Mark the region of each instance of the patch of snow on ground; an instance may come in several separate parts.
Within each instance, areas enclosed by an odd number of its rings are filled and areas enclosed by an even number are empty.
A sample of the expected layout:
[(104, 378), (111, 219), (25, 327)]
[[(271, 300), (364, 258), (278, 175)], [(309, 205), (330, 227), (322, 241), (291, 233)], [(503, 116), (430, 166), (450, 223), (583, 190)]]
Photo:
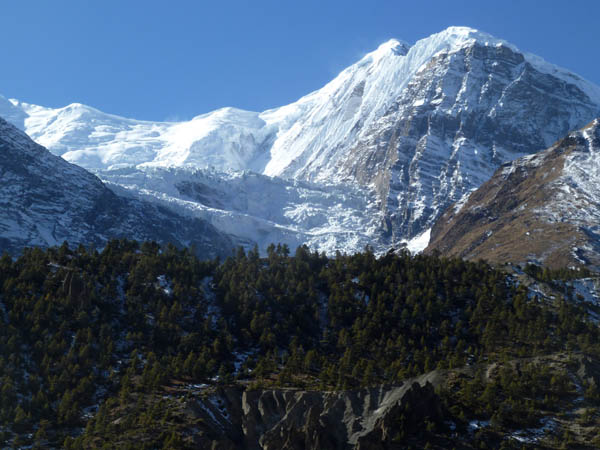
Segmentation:
[(213, 282), (213, 276), (208, 276), (203, 279), (201, 283), (202, 289), (204, 296), (207, 301), (207, 315), (212, 317), (212, 323), (213, 327), (216, 327), (218, 319), (221, 315), (221, 310), (217, 303), (217, 298), (212, 286)]
[(465, 194), (456, 202), (454, 204), (453, 208), (454, 214), (458, 214), (462, 209), (467, 202), (470, 196), (470, 195), (474, 190), (471, 191)]
[(480, 420), (473, 420), (469, 422), (468, 428), (470, 432), (473, 432), (479, 429), (481, 429), (489, 426), (491, 421), (487, 420), (488, 421)]
[(413, 254), (421, 253), (429, 244), (431, 232), (431, 227), (421, 234), (412, 239), (408, 241), (405, 241), (407, 245), (406, 246), (409, 251)]
[(230, 419), (229, 414), (222, 398), (218, 396), (212, 396), (208, 397), (208, 400), (213, 407), (220, 412), (220, 413), (225, 420), (230, 421)]
[(82, 417), (84, 420), (88, 420), (94, 417), (99, 408), (98, 405), (93, 405), (82, 409)]
[(546, 417), (541, 420), (542, 426), (538, 428), (532, 428), (521, 430), (517, 430), (510, 436), (514, 439), (520, 442), (533, 444), (539, 442), (540, 439), (546, 435), (552, 432), (556, 429), (557, 425), (556, 421), (552, 418)]
[[(198, 404), (210, 417), (214, 423), (221, 427), (223, 427), (223, 425), (221, 421), (217, 419), (215, 415), (210, 406), (206, 405), (204, 402), (200, 401)], [(209, 398), (210, 405), (213, 406), (212, 401), (211, 402)]]
[(569, 282), (567, 285), (573, 287), (574, 291), (575, 299), (579, 299), (587, 303), (590, 303), (597, 306), (600, 306), (600, 282), (598, 279), (590, 278), (586, 278), (584, 279), (574, 280)]
[(166, 275), (161, 275), (157, 277), (157, 279), (158, 287), (163, 290), (163, 291), (166, 295), (171, 296), (173, 291), (172, 287), (171, 282), (167, 280)]
[(241, 367), (247, 360), (247, 359), (258, 351), (258, 349), (252, 350), (254, 351), (238, 352), (234, 353), (235, 358), (234, 365), (235, 370), (234, 375), (236, 375), (240, 373)]

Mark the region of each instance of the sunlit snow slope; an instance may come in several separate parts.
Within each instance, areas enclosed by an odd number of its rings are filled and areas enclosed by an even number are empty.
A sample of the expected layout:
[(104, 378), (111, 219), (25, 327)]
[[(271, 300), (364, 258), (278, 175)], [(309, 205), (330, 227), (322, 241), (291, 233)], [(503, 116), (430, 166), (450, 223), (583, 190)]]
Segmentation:
[[(133, 195), (139, 195), (199, 215), (232, 232), (239, 242), (257, 242), (262, 246), (270, 240), (280, 239), (292, 245), (306, 243), (323, 251), (360, 250), (366, 241), (382, 250), (417, 237), (421, 248), (427, 231), (450, 203), (457, 201), (486, 181), (500, 164), (540, 150), (600, 115), (600, 89), (575, 75), (522, 52), (506, 42), (469, 28), (453, 27), (411, 45), (391, 39), (342, 72), (326, 86), (289, 105), (260, 113), (224, 108), (181, 123), (144, 122), (116, 117), (80, 104), (52, 109), (0, 98), (0, 115), (26, 131), (32, 138), (55, 153), (98, 174)], [(243, 213), (219, 197), (242, 191), (242, 198), (260, 199), (261, 192), (274, 189), (288, 194), (271, 196), (259, 207), (250, 201)], [(179, 186), (199, 182), (201, 190), (210, 183), (233, 183), (235, 187), (209, 189), (199, 198)], [(252, 181), (230, 172), (243, 171), (265, 175)], [(128, 170), (126, 178), (119, 170)]]

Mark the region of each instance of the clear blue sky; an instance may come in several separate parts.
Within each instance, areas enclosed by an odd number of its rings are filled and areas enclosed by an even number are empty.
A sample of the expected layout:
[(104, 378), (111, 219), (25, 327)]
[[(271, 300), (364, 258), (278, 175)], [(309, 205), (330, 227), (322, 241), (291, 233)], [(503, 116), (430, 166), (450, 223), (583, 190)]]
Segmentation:
[(187, 119), (223, 106), (231, 106), (258, 111), (288, 103), (322, 86), (344, 68), (384, 41), (394, 37), (411, 43), (452, 25), (471, 26), (509, 41), (525, 51), (535, 53), (600, 85), (599, 28), (600, 0), (504, 0), (500, 1), (434, 0), (320, 0), (250, 0), (246, 1), (120, 0), (9, 0), (0, 2), (0, 44), (2, 59), (0, 74), (0, 95), (52, 107), (81, 102), (114, 114), (148, 120)]

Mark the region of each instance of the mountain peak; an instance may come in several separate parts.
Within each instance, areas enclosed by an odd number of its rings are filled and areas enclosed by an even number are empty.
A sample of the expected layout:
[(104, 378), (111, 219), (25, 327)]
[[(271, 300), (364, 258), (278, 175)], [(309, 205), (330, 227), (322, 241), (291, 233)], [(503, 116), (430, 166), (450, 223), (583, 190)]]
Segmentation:
[(499, 42), (504, 43), (505, 41), (499, 39), (489, 34), (473, 28), (464, 26), (451, 26), (436, 34), (445, 36), (449, 39), (456, 40), (474, 40), (486, 42), (491, 42), (495, 43)]
[(403, 56), (407, 53), (410, 48), (410, 45), (404, 41), (393, 38), (381, 44), (373, 53), (376, 54), (386, 54), (391, 53), (395, 55)]
[(413, 46), (404, 41), (394, 38), (384, 42), (375, 50), (368, 55), (371, 56), (380, 57), (391, 54), (399, 56), (405, 56), (411, 50), (424, 50), (429, 49), (432, 55), (445, 48), (460, 48), (467, 44), (471, 44), (477, 42), (483, 45), (491, 46), (502, 45), (509, 47), (514, 50), (519, 51), (515, 46), (503, 40), (497, 38), (489, 34), (470, 27), (460, 26), (452, 26), (440, 32), (420, 40)]
[(516, 52), (521, 52), (518, 48), (512, 44), (504, 40), (495, 37), (489, 34), (470, 27), (458, 26), (452, 26), (440, 32), (420, 40), (416, 43), (414, 47), (424, 50), (429, 50), (430, 54), (434, 54), (442, 50), (450, 50), (459, 49), (477, 43), (481, 45), (493, 47), (498, 46), (504, 46), (509, 48)]
[(28, 115), (21, 109), (15, 105), (15, 102), (10, 99), (6, 99), (4, 96), (0, 95), (0, 116), (16, 126), (21, 129), (24, 129), (24, 121)]

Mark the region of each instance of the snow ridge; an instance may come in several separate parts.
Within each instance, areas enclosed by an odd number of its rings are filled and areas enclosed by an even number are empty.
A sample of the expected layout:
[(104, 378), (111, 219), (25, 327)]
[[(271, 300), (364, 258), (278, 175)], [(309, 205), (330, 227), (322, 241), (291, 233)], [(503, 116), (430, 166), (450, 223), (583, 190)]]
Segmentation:
[[(335, 153), (326, 149), (338, 149), (356, 138), (357, 123), (365, 131), (396, 101), (416, 73), (425, 69), (425, 65), (442, 52), (451, 53), (475, 44), (491, 47), (504, 46), (518, 52), (515, 46), (490, 35), (468, 27), (452, 27), (417, 42), (413, 46), (395, 39), (386, 42), (343, 71), (327, 85), (291, 104), (260, 113), (231, 108), (224, 108), (198, 116), (190, 121), (175, 123), (132, 120), (103, 112), (77, 102), (62, 108), (53, 109), (0, 97), (0, 116), (27, 132), (35, 141), (68, 160), (89, 169), (100, 170), (132, 166), (213, 168), (220, 171), (237, 170), (251, 170), (271, 175), (302, 176), (311, 179), (329, 179), (335, 172), (333, 168), (321, 173), (303, 173), (302, 169), (317, 165), (322, 167)], [(526, 60), (542, 72), (554, 75), (578, 87), (596, 104), (600, 104), (600, 88), (563, 69), (548, 63), (536, 55), (524, 54)]]

